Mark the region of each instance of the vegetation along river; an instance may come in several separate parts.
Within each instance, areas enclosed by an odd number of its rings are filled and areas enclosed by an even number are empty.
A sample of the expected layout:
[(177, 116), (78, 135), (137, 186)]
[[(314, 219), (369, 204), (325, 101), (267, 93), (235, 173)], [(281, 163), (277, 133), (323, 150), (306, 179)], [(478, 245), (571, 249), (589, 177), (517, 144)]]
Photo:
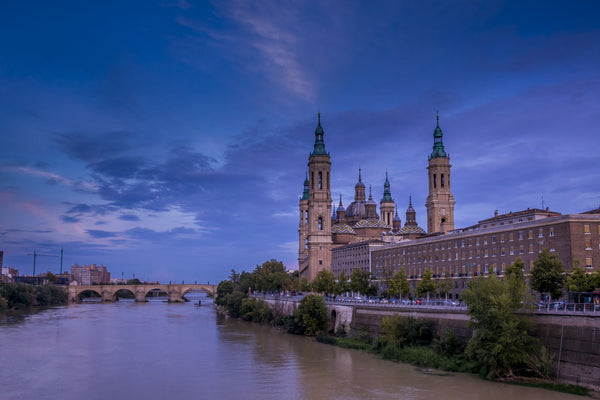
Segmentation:
[[(191, 294), (189, 304), (169, 304), (157, 299), (142, 304), (124, 300), (114, 303), (88, 303), (50, 308), (38, 312), (13, 316), (0, 314), (0, 399), (63, 399), (67, 400), (96, 399), (279, 399), (479, 399), (492, 400), (523, 399), (536, 400), (581, 399), (581, 397), (539, 389), (484, 381), (475, 376), (459, 374), (440, 376), (419, 372), (414, 367), (383, 360), (366, 353), (318, 343), (310, 338), (287, 334), (266, 326), (222, 318), (216, 314), (209, 299), (200, 294)], [(202, 306), (196, 306), (198, 299), (202, 299)]]

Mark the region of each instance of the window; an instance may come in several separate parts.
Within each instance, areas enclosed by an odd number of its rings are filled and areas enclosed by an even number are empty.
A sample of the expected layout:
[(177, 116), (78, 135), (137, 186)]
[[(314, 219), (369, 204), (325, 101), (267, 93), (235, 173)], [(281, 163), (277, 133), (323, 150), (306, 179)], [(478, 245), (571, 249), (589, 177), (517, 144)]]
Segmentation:
[(510, 247), (509, 253), (510, 255), (514, 255), (514, 247)]
[(550, 237), (554, 237), (555, 233), (554, 231), (554, 227), (550, 227), (549, 230), (549, 235)]
[(480, 237), (476, 238), (476, 244), (477, 246), (480, 245), (480, 238), (478, 238)]
[(501, 256), (505, 256), (506, 252), (505, 254), (505, 248), (501, 248)]
[(590, 239), (586, 239), (585, 242), (585, 249), (588, 250), (592, 250), (591, 244), (591, 240)]
[(533, 239), (533, 231), (531, 230), (529, 230), (528, 235), (528, 239)]
[(319, 265), (322, 265), (323, 264), (323, 260), (319, 259)]
[(496, 242), (496, 236), (492, 236), (492, 244), (495, 244)]
[(524, 254), (524, 246), (522, 245), (520, 245), (519, 252), (520, 255)]
[(444, 174), (441, 174), (441, 187), (443, 188), (445, 187)]
[(308, 238), (306, 238), (305, 241), (305, 249), (308, 249)]
[(514, 241), (514, 233), (511, 232), (509, 235), (509, 241), (512, 241), (510, 242)]
[(518, 233), (518, 238), (519, 240), (523, 240), (523, 232), (521, 231), (519, 232)]
[(309, 217), (308, 211), (305, 211), (305, 223), (308, 223)]
[(529, 244), (529, 253), (533, 253), (534, 251), (534, 246), (533, 244)]
[(497, 250), (498, 249), (494, 248), (492, 250), (492, 256), (495, 257), (497, 256)]
[(486, 236), (484, 239), (484, 240), (483, 244), (486, 245), (488, 244), (488, 240)]
[(485, 249), (484, 252), (484, 258), (487, 258), (488, 256), (488, 249)]
[(505, 239), (504, 234), (501, 234), (500, 238), (500, 242), (503, 243), (504, 243)]
[(590, 225), (584, 225), (584, 234), (589, 234), (591, 233), (590, 229)]
[(543, 228), (539, 228), (538, 236), (539, 238), (543, 238), (544, 237), (543, 232)]
[(321, 189), (323, 188), (323, 178), (322, 173), (320, 170), (318, 173), (318, 188)]
[(592, 268), (592, 258), (590, 257), (586, 257), (586, 268)]
[(318, 230), (323, 230), (323, 221), (322, 217), (319, 217), (318, 220)]

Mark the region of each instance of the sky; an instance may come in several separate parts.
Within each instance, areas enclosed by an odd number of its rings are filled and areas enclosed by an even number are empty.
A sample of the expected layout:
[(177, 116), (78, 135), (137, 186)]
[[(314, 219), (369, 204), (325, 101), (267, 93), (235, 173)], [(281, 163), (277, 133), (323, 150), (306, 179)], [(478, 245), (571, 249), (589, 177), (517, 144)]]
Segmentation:
[[(420, 226), (426, 227), (427, 157), (431, 152), (437, 112), (451, 162), (456, 227), (465, 227), (499, 213), (546, 206), (563, 214), (584, 212), (600, 206), (600, 130), (600, 2), (591, 0), (513, 1), (206, 1), (184, 0), (101, 1), (6, 1), (0, 2), (0, 250), (4, 252), (4, 265), (18, 268), (21, 274), (32, 274), (33, 252), (57, 256), (63, 247), (65, 271), (73, 264), (105, 264), (114, 277), (137, 277), (143, 280), (217, 282), (227, 277), (232, 269), (249, 270), (269, 259), (281, 260), (289, 268), (297, 268), (299, 202), (319, 111), (332, 163), (332, 197), (347, 206), (353, 199), (359, 168), (377, 203), (382, 196), (386, 170), (402, 221), (411, 195)], [(38, 256), (36, 272), (59, 271), (58, 257)]]

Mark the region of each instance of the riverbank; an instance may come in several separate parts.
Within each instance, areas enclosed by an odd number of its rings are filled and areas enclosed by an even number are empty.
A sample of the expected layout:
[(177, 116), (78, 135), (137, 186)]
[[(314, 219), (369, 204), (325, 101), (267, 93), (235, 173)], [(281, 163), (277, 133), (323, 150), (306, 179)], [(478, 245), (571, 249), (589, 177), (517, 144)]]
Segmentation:
[(31, 285), (23, 283), (2, 283), (0, 286), (0, 311), (15, 309), (21, 309), (29, 307), (42, 306), (63, 305), (67, 305), (67, 294), (63, 287), (52, 285)]

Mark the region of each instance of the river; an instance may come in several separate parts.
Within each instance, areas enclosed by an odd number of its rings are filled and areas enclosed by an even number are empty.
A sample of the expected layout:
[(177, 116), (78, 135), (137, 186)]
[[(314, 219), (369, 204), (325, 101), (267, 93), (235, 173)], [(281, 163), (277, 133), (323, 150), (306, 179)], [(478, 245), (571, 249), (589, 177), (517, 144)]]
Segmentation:
[[(221, 318), (211, 306), (211, 300), (200, 294), (189, 294), (193, 302), (182, 304), (169, 304), (159, 300), (142, 303), (124, 300), (114, 303), (89, 303), (51, 308), (15, 317), (0, 316), (0, 399), (59, 399), (70, 400), (93, 399), (142, 399), (147, 400), (216, 399), (462, 399), (506, 400), (511, 399), (551, 400), (582, 399), (579, 397), (545, 390), (484, 381), (472, 375), (458, 374), (439, 376), (425, 374), (410, 366), (382, 360), (363, 352), (317, 343), (313, 339), (287, 334), (267, 326)], [(193, 305), (202, 298), (202, 306)]]

